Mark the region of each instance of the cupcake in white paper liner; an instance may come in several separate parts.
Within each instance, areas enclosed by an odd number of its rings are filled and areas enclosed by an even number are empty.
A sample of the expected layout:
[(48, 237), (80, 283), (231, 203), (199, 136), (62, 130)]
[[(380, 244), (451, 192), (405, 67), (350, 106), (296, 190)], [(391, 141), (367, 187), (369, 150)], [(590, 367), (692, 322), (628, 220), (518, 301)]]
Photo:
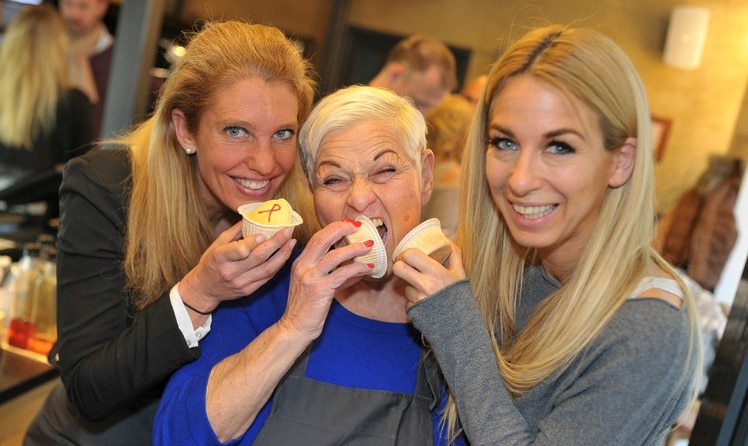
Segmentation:
[(437, 218), (431, 218), (421, 223), (406, 234), (394, 250), (393, 255), (394, 261), (398, 261), (403, 252), (410, 248), (416, 248), (428, 255), (438, 262), (443, 263), (450, 255), (452, 250), (449, 238), (442, 230), (440, 222)]
[(263, 234), (268, 238), (272, 237), (275, 233), (285, 228), (294, 227), (304, 222), (298, 213), (293, 210), (291, 206), (286, 200), (282, 198), (263, 202), (245, 204), (238, 208), (238, 212), (242, 215), (243, 219), (242, 233), (244, 238), (257, 234)]
[(374, 265), (369, 275), (374, 278), (380, 278), (384, 276), (388, 267), (387, 254), (381, 237), (374, 223), (366, 216), (360, 215), (355, 220), (361, 222), (361, 225), (355, 233), (346, 236), (346, 240), (348, 244), (359, 243), (363, 243), (369, 240), (373, 240), (374, 244), (369, 253), (354, 258), (355, 262)]

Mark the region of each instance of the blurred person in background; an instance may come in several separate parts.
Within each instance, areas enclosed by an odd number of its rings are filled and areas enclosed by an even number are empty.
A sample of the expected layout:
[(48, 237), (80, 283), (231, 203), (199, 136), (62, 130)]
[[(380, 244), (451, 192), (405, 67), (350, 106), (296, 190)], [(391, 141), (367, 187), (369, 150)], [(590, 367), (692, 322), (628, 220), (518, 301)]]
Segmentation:
[(94, 106), (93, 121), (94, 131), (97, 138), (100, 134), (102, 121), (106, 99), (115, 41), (103, 21), (109, 6), (108, 0), (59, 0), (58, 5), (59, 12), (65, 22), (72, 42), (70, 53), (71, 59), (70, 75), (75, 85), (85, 92)]
[(428, 130), (427, 137), (428, 146), (435, 154), (434, 181), (434, 189), (428, 203), (422, 208), (422, 219), (438, 218), (445, 233), (454, 239), (458, 222), (458, 208), (460, 185), (461, 162), (473, 112), (473, 105), (461, 95), (453, 94), (447, 97), (436, 107), (428, 111), (425, 116)]
[(487, 75), (479, 75), (471, 80), (464, 86), (459, 94), (469, 101), (473, 107), (477, 106), (477, 105), (480, 100), (487, 81)]
[(410, 98), (417, 109), (423, 113), (436, 106), (457, 86), (456, 61), (453, 53), (443, 42), (419, 35), (413, 35), (398, 42), (389, 52), (385, 63), (378, 74), (369, 82), (370, 86), (390, 89), (400, 96)]
[[(7, 28), (0, 49), (0, 138), (0, 190), (15, 185), (19, 180), (50, 171), (70, 159), (87, 151), (93, 138), (91, 103), (83, 92), (73, 86), (68, 76), (68, 52), (70, 41), (64, 26), (56, 10), (50, 5), (43, 4), (24, 8)], [(46, 198), (47, 204), (47, 216), (51, 218), (57, 215), (57, 192), (55, 187)]]

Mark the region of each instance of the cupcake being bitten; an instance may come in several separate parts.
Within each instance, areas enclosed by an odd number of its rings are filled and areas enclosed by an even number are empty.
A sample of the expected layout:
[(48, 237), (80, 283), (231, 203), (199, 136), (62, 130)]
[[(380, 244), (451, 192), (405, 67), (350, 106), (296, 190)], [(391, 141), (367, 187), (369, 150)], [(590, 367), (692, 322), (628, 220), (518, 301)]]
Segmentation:
[(353, 258), (355, 262), (374, 265), (369, 275), (373, 278), (380, 278), (384, 276), (388, 267), (388, 261), (385, 247), (381, 237), (374, 223), (367, 216), (361, 215), (354, 220), (361, 222), (361, 225), (356, 232), (345, 237), (348, 244), (359, 243), (363, 243), (369, 240), (373, 240), (374, 244), (368, 254)]

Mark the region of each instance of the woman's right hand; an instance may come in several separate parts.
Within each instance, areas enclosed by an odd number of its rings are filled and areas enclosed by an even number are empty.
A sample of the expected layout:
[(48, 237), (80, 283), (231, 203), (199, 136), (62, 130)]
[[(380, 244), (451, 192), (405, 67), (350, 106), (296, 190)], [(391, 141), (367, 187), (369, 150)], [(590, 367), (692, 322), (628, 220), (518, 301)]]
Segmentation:
[(261, 234), (242, 238), (241, 221), (219, 235), (203, 254), (198, 263), (179, 283), (178, 291), (184, 302), (203, 312), (210, 312), (223, 301), (234, 299), (251, 294), (263, 285), (279, 271), (289, 258), (296, 243), (292, 238), (293, 228), (288, 228), (280, 231), (267, 240)]
[(417, 249), (409, 249), (404, 252), (400, 259), (394, 262), (392, 270), (393, 274), (405, 281), (407, 285), (405, 291), (408, 301), (413, 304), (434, 294), (444, 288), (467, 277), (462, 261), (462, 251), (455, 243), (450, 241), (452, 251), (445, 266), (430, 257)]
[(371, 272), (371, 266), (350, 261), (355, 257), (367, 254), (372, 248), (363, 243), (357, 243), (332, 249), (337, 242), (356, 231), (358, 222), (344, 220), (329, 224), (313, 236), (300, 256), (295, 260), (292, 270), (287, 308), (278, 325), (290, 333), (301, 336), (310, 342), (320, 334), (336, 292), (354, 284)]

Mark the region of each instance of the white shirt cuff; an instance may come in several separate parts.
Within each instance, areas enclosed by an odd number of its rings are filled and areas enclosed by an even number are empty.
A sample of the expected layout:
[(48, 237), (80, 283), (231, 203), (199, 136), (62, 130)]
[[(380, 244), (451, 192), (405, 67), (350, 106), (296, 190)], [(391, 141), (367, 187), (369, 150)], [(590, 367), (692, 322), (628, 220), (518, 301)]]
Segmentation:
[(198, 347), (199, 343), (210, 331), (212, 320), (212, 315), (209, 315), (205, 323), (196, 329), (193, 326), (191, 319), (178, 291), (179, 282), (171, 288), (169, 296), (170, 300), (179, 328), (182, 333), (189, 348), (193, 348)]

